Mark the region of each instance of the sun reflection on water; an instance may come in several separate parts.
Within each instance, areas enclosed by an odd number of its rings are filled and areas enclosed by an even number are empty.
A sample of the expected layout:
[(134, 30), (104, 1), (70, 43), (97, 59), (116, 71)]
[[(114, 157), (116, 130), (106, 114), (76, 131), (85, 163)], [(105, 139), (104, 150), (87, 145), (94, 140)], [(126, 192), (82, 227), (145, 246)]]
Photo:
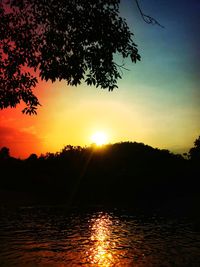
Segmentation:
[(95, 264), (104, 267), (108, 267), (113, 266), (114, 263), (115, 265), (115, 254), (114, 250), (115, 246), (115, 242), (112, 242), (110, 237), (111, 235), (112, 221), (108, 214), (99, 214), (99, 217), (91, 220), (91, 236), (90, 238), (93, 244), (90, 248), (86, 253), (88, 258), (88, 260), (91, 264)]
[(158, 217), (148, 218), (142, 217), (136, 218), (127, 214), (117, 215), (113, 212), (106, 213), (105, 211), (101, 212), (96, 211), (91, 213), (83, 214), (75, 213), (66, 215), (65, 210), (61, 210), (58, 212), (54, 210), (36, 208), (20, 209), (20, 213), (6, 212), (4, 216), (0, 216), (0, 266), (31, 267), (35, 266), (40, 267), (75, 267), (79, 266), (90, 267), (95, 267), (99, 266), (104, 267), (142, 267), (171, 266), (172, 260), (176, 266), (200, 266), (198, 260), (199, 236), (197, 231), (194, 231), (193, 226), (189, 220), (184, 222), (178, 220), (172, 221), (168, 218), (166, 221)]

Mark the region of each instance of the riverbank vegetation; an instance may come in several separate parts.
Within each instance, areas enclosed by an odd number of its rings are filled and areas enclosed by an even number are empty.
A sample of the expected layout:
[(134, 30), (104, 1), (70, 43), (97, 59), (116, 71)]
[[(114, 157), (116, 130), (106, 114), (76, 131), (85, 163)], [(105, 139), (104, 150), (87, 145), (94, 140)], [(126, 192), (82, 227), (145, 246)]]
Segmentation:
[[(104, 145), (100, 147), (93, 145), (89, 147), (76, 147), (69, 145), (63, 148), (60, 152), (54, 153), (47, 153), (38, 157), (36, 154), (31, 154), (28, 158), (23, 160), (11, 157), (8, 148), (2, 148), (0, 154), (0, 161), (1, 177), (0, 181), (1, 201), (5, 205), (9, 203), (16, 204), (22, 198), (22, 203), (26, 205), (34, 203), (39, 204), (62, 204), (71, 206), (98, 205), (118, 207), (137, 206), (151, 207), (156, 206), (168, 205), (184, 199), (187, 204), (188, 199), (197, 198), (199, 194), (198, 180), (200, 176), (199, 159), (199, 144), (197, 139), (194, 146), (187, 155), (174, 154), (167, 150), (153, 148), (142, 143), (130, 142), (126, 142)], [(180, 203), (183, 209), (186, 204)]]

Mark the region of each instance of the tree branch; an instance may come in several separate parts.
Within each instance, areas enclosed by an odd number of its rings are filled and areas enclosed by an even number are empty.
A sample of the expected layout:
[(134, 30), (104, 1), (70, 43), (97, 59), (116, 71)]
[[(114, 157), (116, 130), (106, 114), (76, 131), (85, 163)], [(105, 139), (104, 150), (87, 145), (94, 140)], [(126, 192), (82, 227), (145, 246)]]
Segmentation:
[(116, 63), (114, 63), (115, 65), (121, 69), (121, 68), (125, 70), (129, 71), (131, 70), (124, 67), (125, 64), (124, 63), (121, 65), (120, 65)]
[(157, 20), (150, 16), (143, 13), (143, 12), (138, 1), (139, 0), (135, 0), (137, 7), (143, 20), (148, 24), (157, 25), (163, 28), (164, 28), (164, 26), (160, 24)]

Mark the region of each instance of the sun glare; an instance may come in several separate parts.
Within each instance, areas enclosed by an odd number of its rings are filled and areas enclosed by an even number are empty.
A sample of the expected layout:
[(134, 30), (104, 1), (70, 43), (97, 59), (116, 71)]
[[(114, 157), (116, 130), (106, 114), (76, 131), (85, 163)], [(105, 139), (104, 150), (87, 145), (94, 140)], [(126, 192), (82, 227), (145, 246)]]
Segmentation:
[(92, 142), (99, 146), (100, 146), (107, 143), (107, 135), (103, 132), (97, 132), (93, 134), (91, 138)]

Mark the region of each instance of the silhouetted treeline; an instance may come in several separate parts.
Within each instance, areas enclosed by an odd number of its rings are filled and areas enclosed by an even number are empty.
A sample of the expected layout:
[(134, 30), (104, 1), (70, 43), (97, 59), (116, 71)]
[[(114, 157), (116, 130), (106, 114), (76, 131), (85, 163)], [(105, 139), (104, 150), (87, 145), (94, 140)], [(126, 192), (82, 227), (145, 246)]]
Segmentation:
[(95, 146), (85, 147), (74, 147), (69, 145), (63, 148), (62, 151), (55, 153), (47, 153), (39, 157), (34, 154), (30, 155), (27, 159), (22, 160), (11, 157), (7, 148), (2, 148), (0, 152), (0, 166), (1, 174), (0, 187), (1, 191), (25, 192), (29, 194), (42, 195), (46, 203), (61, 203), (71, 205), (105, 205), (118, 206), (135, 205), (135, 203), (142, 205), (158, 204), (162, 202), (172, 201), (177, 198), (193, 196), (199, 194), (198, 180), (200, 176), (200, 169), (196, 159), (194, 161), (189, 153), (188, 158), (174, 154), (166, 150), (156, 149), (142, 143), (123, 142), (104, 146), (99, 148)]

